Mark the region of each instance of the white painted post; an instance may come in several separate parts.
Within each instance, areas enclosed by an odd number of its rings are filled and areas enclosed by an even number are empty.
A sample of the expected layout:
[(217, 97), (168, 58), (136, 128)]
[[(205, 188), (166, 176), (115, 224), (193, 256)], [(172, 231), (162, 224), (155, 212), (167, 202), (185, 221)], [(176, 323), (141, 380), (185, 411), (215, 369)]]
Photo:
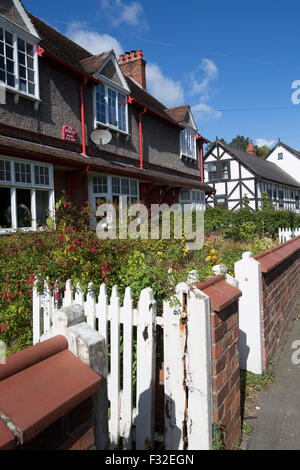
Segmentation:
[(171, 307), (169, 302), (165, 301), (163, 305), (163, 316), (164, 326), (163, 330), (164, 336), (164, 381), (165, 431), (165, 450), (182, 450), (184, 445), (183, 438), (183, 424), (185, 420), (186, 400), (187, 398), (184, 386), (185, 378), (185, 368), (186, 328), (186, 322), (187, 316), (186, 307), (186, 301), (189, 289), (188, 284), (182, 283), (176, 287), (176, 298), (179, 303)]
[(235, 263), (235, 277), (239, 283), (239, 288), (242, 292), (242, 296), (239, 300), (239, 344), (240, 366), (241, 369), (250, 371), (256, 374), (261, 374), (263, 370), (262, 335), (261, 302), (261, 280), (260, 263), (253, 258), (251, 252), (244, 252), (241, 260)]
[(66, 281), (66, 285), (63, 300), (63, 307), (66, 307), (72, 305), (73, 301), (72, 282), (70, 279)]
[(137, 344), (137, 405), (136, 428), (136, 450), (153, 449), (154, 441), (154, 420), (155, 408), (154, 404), (155, 396), (155, 328), (156, 302), (153, 296), (153, 292), (151, 288), (146, 288), (141, 291), (138, 306)]
[(123, 449), (128, 450), (132, 449), (132, 414), (133, 406), (132, 408), (133, 385), (132, 376), (133, 354), (133, 301), (130, 287), (126, 287), (125, 293), (124, 304), (122, 309), (123, 323), (123, 385), (121, 405), (121, 418), (123, 442)]
[(39, 292), (38, 291), (37, 285), (38, 281), (36, 280), (35, 279), (34, 283), (32, 295), (33, 301), (32, 311), (33, 313), (33, 345), (34, 345), (39, 342), (41, 334), (40, 328), (40, 324), (41, 302), (41, 296)]
[(80, 305), (84, 308), (85, 306), (84, 293), (81, 287), (80, 283), (77, 283), (75, 293), (75, 299), (74, 303)]
[(49, 329), (51, 325), (52, 304), (52, 298), (50, 289), (47, 281), (45, 279), (44, 283), (44, 287), (42, 296), (43, 316), (43, 333), (47, 332)]
[(110, 340), (111, 346), (110, 369), (109, 397), (110, 403), (110, 420), (109, 424), (110, 440), (110, 445), (112, 449), (117, 446), (120, 434), (120, 300), (118, 294), (117, 286), (113, 286), (109, 309), (109, 318), (111, 319)]
[(106, 354), (107, 356), (108, 336), (108, 300), (106, 290), (106, 285), (101, 283), (99, 291), (98, 302), (96, 306), (96, 317), (98, 320), (98, 330), (99, 332), (103, 337), (105, 341)]
[(92, 282), (91, 281), (88, 285), (88, 289), (86, 302), (85, 307), (86, 307), (86, 311), (87, 323), (93, 328), (95, 328), (96, 310), (96, 299), (94, 290), (94, 286)]
[(188, 450), (208, 450), (211, 448), (212, 436), (212, 408), (213, 410), (212, 395), (211, 360), (211, 338), (210, 315), (210, 300), (208, 296), (196, 288), (192, 288), (189, 293), (187, 305), (187, 344), (186, 371), (186, 385), (188, 389), (187, 428), (187, 438)]

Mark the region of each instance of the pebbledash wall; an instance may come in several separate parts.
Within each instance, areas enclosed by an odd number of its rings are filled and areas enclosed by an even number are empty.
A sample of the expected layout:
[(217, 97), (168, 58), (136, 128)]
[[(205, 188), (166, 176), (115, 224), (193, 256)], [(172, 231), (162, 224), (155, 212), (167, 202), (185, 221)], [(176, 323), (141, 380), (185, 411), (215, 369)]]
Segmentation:
[(235, 276), (239, 283), (239, 287), (243, 293), (239, 307), (239, 322), (240, 364), (241, 368), (259, 374), (265, 371), (276, 352), (281, 338), (293, 316), (297, 307), (297, 300), (300, 295), (300, 236), (278, 246), (254, 256), (249, 252), (243, 253), (243, 259), (235, 263)]

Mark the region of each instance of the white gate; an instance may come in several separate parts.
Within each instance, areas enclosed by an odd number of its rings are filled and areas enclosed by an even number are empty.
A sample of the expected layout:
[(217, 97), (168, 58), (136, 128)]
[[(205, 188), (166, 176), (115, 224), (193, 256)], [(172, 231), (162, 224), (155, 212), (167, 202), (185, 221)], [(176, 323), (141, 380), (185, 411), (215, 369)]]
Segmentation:
[[(105, 338), (108, 367), (109, 430), (111, 449), (122, 443), (123, 449), (132, 449), (134, 441), (136, 449), (153, 449), (155, 439), (164, 442), (164, 447), (171, 450), (182, 449), (190, 450), (209, 449), (211, 445), (211, 424), (212, 418), (211, 405), (210, 328), (210, 314), (209, 297), (183, 283), (176, 287), (176, 302), (163, 302), (163, 316), (156, 315), (156, 302), (151, 288), (142, 289), (136, 309), (134, 306), (130, 287), (126, 287), (123, 304), (121, 306), (117, 286), (113, 287), (111, 297), (108, 301), (105, 284), (101, 285), (97, 299), (91, 282), (88, 287), (88, 292), (85, 296), (79, 284), (73, 294), (71, 281), (67, 281), (62, 306), (64, 307), (76, 304), (82, 305), (87, 323), (98, 331)], [(33, 294), (33, 336), (35, 345), (50, 327), (53, 309), (58, 308), (56, 300), (56, 290), (52, 294), (45, 281), (43, 293), (39, 293), (35, 284)], [(155, 434), (155, 421), (156, 335), (159, 327), (163, 328), (163, 349), (165, 408), (165, 431), (163, 436)]]

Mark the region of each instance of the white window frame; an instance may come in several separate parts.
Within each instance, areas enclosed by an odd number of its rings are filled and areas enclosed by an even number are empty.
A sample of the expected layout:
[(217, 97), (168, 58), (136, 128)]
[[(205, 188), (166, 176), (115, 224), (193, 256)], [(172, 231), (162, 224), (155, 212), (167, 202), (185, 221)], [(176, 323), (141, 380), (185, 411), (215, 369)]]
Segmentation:
[[(96, 101), (97, 86), (95, 87), (94, 94), (94, 107), (95, 125), (96, 129), (98, 125), (107, 127), (117, 132), (122, 134), (129, 135), (128, 118), (128, 93), (127, 93), (119, 87), (115, 87), (111, 86), (104, 82), (100, 84), (103, 85), (105, 89), (105, 117), (106, 121), (102, 122), (97, 120), (97, 99)], [(117, 94), (116, 105), (116, 114), (117, 122), (119, 122), (118, 97), (119, 93), (123, 95), (126, 100), (125, 109), (125, 123), (126, 129), (122, 130), (119, 126), (115, 126), (109, 123), (109, 119), (108, 118), (109, 114), (108, 109), (108, 91), (109, 89), (113, 91)]]
[[(0, 84), (6, 89), (11, 92), (15, 94), (15, 103), (18, 103), (20, 96), (25, 97), (35, 102), (35, 109), (37, 109), (39, 105), (40, 101), (39, 80), (39, 76), (38, 59), (37, 49), (39, 38), (24, 30), (20, 27), (6, 18), (2, 16), (0, 18), (0, 28), (7, 31), (13, 35), (14, 62), (15, 66), (15, 72), (14, 74), (17, 86), (13, 87), (1, 81)], [(35, 89), (35, 94), (33, 95), (20, 89), (19, 65), (18, 56), (18, 51), (17, 40), (18, 38), (25, 41), (33, 47), (34, 56), (33, 54), (35, 81), (34, 80)]]
[[(184, 204), (192, 204), (192, 210), (202, 209), (205, 208), (205, 192), (201, 190), (197, 189), (184, 188), (179, 194), (179, 203), (181, 204), (182, 208), (184, 208)], [(189, 192), (189, 199), (183, 198), (183, 193), (186, 193), (184, 192)], [(197, 197), (199, 194), (199, 198)]]
[[(16, 230), (25, 231), (38, 230), (37, 222), (36, 205), (36, 190), (43, 190), (49, 193), (49, 211), (52, 217), (54, 214), (54, 209), (55, 203), (54, 188), (53, 165), (42, 162), (9, 157), (1, 154), (0, 160), (9, 161), (10, 163), (10, 167), (11, 181), (0, 181), (0, 188), (10, 188), (12, 228), (0, 228), (0, 234), (15, 232)], [(31, 213), (32, 219), (30, 227), (17, 227), (17, 195), (16, 193), (17, 189), (27, 189), (31, 191)], [(30, 164), (31, 183), (17, 182), (15, 178), (15, 163)], [(41, 166), (48, 168), (49, 178), (49, 184), (35, 184), (35, 166)]]
[[(180, 158), (185, 157), (189, 158), (193, 160), (197, 160), (197, 153), (196, 134), (197, 134), (196, 130), (189, 126), (186, 126), (180, 133), (180, 155), (182, 157)], [(182, 141), (183, 137), (183, 133), (187, 131), (192, 132), (194, 135), (194, 155), (192, 156), (187, 154), (183, 152)]]
[[(96, 211), (96, 198), (102, 198), (109, 202), (113, 203), (113, 196), (125, 196), (136, 199), (138, 201), (140, 200), (139, 181), (138, 179), (125, 177), (118, 175), (110, 175), (95, 173), (90, 173), (88, 180), (88, 187), (89, 201), (92, 205), (92, 206)], [(129, 181), (129, 193), (123, 195), (121, 191), (120, 194), (113, 192), (112, 185), (112, 178), (119, 178), (120, 180), (125, 179)], [(93, 188), (93, 177), (107, 177), (107, 193), (100, 192), (102, 193), (94, 193)], [(137, 187), (137, 195), (130, 194), (130, 181), (136, 181)], [(90, 223), (93, 227), (96, 223), (96, 219), (93, 215), (90, 218)], [(120, 188), (121, 186), (121, 180), (120, 182)]]

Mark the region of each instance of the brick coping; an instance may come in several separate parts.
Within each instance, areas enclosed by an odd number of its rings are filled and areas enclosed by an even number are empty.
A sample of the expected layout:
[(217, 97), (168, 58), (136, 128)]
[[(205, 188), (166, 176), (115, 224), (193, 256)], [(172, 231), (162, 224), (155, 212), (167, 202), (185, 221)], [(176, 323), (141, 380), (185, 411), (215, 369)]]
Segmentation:
[(300, 235), (294, 238), (277, 246), (270, 249), (264, 251), (254, 256), (253, 258), (260, 262), (261, 266), (261, 273), (268, 273), (300, 249)]
[(212, 311), (220, 312), (237, 300), (242, 296), (242, 292), (237, 288), (225, 281), (222, 275), (216, 275), (202, 282), (196, 284), (195, 287), (203, 292), (210, 297)]

